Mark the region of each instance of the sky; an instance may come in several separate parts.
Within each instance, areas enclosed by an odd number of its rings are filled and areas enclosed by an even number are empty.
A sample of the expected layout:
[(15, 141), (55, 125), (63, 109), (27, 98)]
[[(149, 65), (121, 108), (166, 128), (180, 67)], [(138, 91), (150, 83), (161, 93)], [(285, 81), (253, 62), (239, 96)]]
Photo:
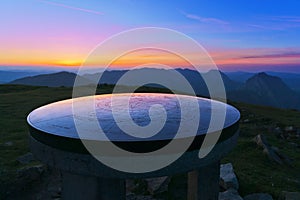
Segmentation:
[[(300, 73), (300, 1), (296, 0), (253, 0), (249, 1), (229, 0), (212, 1), (206, 0), (193, 0), (189, 1), (169, 0), (112, 0), (108, 1), (90, 0), (1, 0), (0, 7), (0, 68), (11, 69), (55, 69), (77, 69), (83, 62), (93, 48), (113, 35), (133, 28), (150, 27), (159, 27), (172, 29), (183, 33), (195, 40), (204, 47), (220, 69), (224, 71), (280, 71)], [(175, 67), (188, 67), (187, 64), (162, 52), (144, 51), (145, 52), (134, 53), (121, 61), (114, 63), (116, 68), (130, 68), (142, 59), (160, 61)], [(102, 67), (101, 58), (94, 66)], [(117, 49), (124, 44), (120, 42), (113, 47)]]

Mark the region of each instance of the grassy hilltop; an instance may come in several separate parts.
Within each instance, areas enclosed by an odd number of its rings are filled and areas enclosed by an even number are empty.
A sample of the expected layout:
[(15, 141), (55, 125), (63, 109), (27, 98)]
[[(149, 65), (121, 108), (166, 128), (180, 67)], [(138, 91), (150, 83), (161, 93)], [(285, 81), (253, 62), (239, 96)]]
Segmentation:
[[(278, 127), (283, 130), (289, 126), (296, 127), (300, 125), (300, 111), (286, 110), (236, 103), (231, 103), (241, 111), (242, 115), (238, 145), (235, 148), (222, 162), (231, 162), (238, 177), (240, 185), (239, 193), (243, 196), (246, 194), (257, 192), (265, 192), (277, 197), (281, 191), (299, 191), (300, 185), (300, 147), (300, 138), (280, 139), (274, 132), (274, 128)], [(20, 163), (15, 159), (29, 151), (28, 142), (28, 129), (26, 123), (26, 116), (34, 109), (42, 105), (52, 102), (64, 99), (71, 98), (72, 92), (72, 88), (54, 88), (16, 85), (0, 85), (0, 148), (1, 152), (0, 161), (0, 199), (2, 199), (7, 191), (12, 189), (16, 180), (18, 170), (27, 166)], [(276, 147), (293, 161), (291, 165), (273, 163), (252, 140), (258, 134), (264, 134), (271, 145)], [(110, 93), (113, 86), (107, 85), (98, 90), (98, 93)], [(153, 89), (144, 87), (140, 91), (155, 91), (158, 89)], [(160, 88), (160, 92), (166, 92), (168, 91)]]

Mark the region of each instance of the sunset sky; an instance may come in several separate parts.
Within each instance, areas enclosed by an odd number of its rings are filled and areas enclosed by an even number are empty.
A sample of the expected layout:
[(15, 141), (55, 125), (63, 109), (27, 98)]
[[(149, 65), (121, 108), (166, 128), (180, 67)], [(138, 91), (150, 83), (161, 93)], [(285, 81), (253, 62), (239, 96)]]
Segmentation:
[[(34, 68), (78, 68), (92, 49), (98, 44), (114, 34), (133, 28), (146, 27), (162, 27), (177, 30), (191, 37), (200, 43), (210, 54), (219, 68), (225, 71), (261, 71), (266, 70), (294, 72), (300, 72), (300, 1), (264, 0), (238, 1), (227, 0), (219, 1), (197, 0), (190, 1), (168, 0), (121, 0), (117, 1), (81, 0), (1, 0), (0, 7), (0, 68), (13, 68), (24, 69), (29, 67)], [(145, 54), (137, 53), (115, 64), (117, 68), (127, 68), (135, 64), (140, 59), (156, 57), (173, 66), (178, 67), (182, 64), (164, 54), (158, 55), (151, 52), (145, 52)], [(114, 44), (116, 48), (123, 44)], [(96, 65), (101, 67), (101, 61)]]

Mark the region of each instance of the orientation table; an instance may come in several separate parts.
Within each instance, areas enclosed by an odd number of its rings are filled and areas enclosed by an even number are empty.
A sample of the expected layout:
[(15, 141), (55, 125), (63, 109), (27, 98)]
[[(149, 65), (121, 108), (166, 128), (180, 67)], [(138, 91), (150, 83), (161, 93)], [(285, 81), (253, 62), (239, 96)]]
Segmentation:
[[(33, 110), (27, 117), (30, 134), (30, 148), (34, 155), (44, 163), (61, 171), (63, 176), (62, 199), (87, 199), (114, 200), (125, 199), (125, 179), (157, 177), (183, 173), (188, 173), (188, 193), (187, 199), (191, 200), (198, 199), (217, 200), (219, 192), (219, 173), (220, 161), (235, 145), (238, 137), (240, 113), (237, 109), (227, 104), (218, 101), (192, 96), (157, 93), (139, 93), (110, 94), (81, 97), (52, 103)], [(155, 151), (167, 145), (173, 140), (182, 141), (190, 137), (194, 137), (191, 143), (181, 157), (167, 166), (154, 171), (139, 173), (125, 172), (114, 169), (97, 160), (86, 148), (81, 141), (91, 141), (98, 145), (104, 145), (108, 142), (112, 142), (117, 147), (127, 151), (141, 154)], [(150, 108), (156, 104), (163, 106), (166, 119), (164, 124), (157, 134), (146, 137), (148, 133), (143, 133), (143, 137), (136, 137), (125, 133), (117, 124), (125, 125), (132, 121), (138, 126), (146, 126), (152, 122), (162, 120), (160, 110), (154, 110), (149, 118)], [(215, 134), (221, 130), (221, 134), (215, 145), (208, 155), (200, 159), (198, 155), (200, 147), (208, 134)], [(224, 124), (219, 130), (208, 131), (211, 123), (211, 112), (213, 108), (215, 113), (224, 111), (215, 110), (222, 107), (226, 110)], [(74, 101), (81, 103), (89, 102), (94, 99), (95, 113), (78, 116), (73, 110)], [(196, 134), (190, 133), (186, 127), (186, 134), (177, 138), (175, 136), (182, 120), (191, 120), (189, 123), (199, 123)], [(200, 117), (198, 122), (189, 119), (183, 119), (181, 109), (185, 109), (187, 114), (195, 109), (189, 105), (189, 101), (197, 102), (199, 106)], [(111, 98), (115, 99), (114, 108), (120, 115), (117, 120), (113, 116)], [(97, 121), (102, 130), (101, 134), (90, 122)], [(77, 127), (78, 123), (86, 132), (79, 134)], [(130, 118), (125, 114), (129, 105)], [(125, 102), (130, 94), (130, 102)], [(177, 97), (185, 103), (180, 104)], [(81, 112), (84, 112), (84, 105)]]

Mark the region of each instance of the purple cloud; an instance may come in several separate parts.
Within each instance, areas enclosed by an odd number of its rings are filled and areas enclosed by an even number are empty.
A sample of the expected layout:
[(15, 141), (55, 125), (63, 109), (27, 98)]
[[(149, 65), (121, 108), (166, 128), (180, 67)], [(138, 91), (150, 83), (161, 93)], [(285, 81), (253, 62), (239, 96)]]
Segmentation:
[(286, 52), (284, 53), (268, 54), (263, 55), (259, 55), (245, 56), (240, 57), (237, 59), (248, 59), (265, 58), (292, 58), (299, 57), (300, 59), (300, 52)]
[(190, 14), (182, 11), (179, 12), (182, 14), (186, 17), (190, 19), (196, 20), (203, 23), (213, 23), (223, 25), (225, 25), (230, 24), (228, 22), (215, 18), (202, 17), (194, 14)]
[(274, 21), (290, 22), (296, 22), (300, 23), (300, 16), (272, 16), (266, 19), (268, 19)]
[(258, 24), (247, 24), (248, 27), (257, 28), (255, 29), (272, 30), (286, 30), (292, 28), (299, 28), (300, 26), (300, 16), (258, 16), (255, 18), (259, 19), (255, 21), (260, 21), (260, 23)]

